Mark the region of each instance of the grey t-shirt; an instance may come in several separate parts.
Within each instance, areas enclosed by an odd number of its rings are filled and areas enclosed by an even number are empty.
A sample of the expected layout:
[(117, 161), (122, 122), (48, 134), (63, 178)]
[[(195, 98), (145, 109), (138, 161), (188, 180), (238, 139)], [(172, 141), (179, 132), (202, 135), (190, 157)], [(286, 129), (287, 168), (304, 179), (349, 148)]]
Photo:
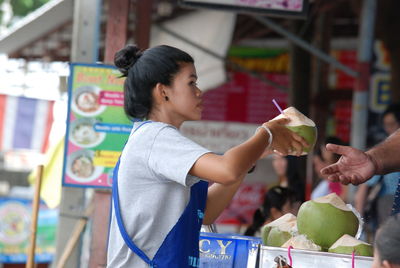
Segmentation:
[[(151, 259), (153, 258), (169, 232), (177, 222), (188, 203), (190, 198), (190, 186), (198, 182), (199, 178), (189, 175), (189, 171), (198, 158), (210, 151), (183, 136), (174, 126), (158, 122), (147, 123), (134, 132), (141, 123), (136, 123), (121, 156), (118, 177), (118, 188), (121, 214), (126, 231), (136, 245)], [(111, 220), (107, 267), (133, 267), (138, 268), (149, 266), (127, 247), (120, 233), (113, 209)]]

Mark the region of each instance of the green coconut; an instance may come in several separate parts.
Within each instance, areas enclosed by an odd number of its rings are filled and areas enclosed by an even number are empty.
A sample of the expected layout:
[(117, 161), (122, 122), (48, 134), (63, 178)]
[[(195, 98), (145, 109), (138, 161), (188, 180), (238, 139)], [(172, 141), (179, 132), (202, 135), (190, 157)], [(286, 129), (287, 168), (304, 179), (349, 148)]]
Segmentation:
[(281, 246), (287, 248), (290, 246), (291, 246), (295, 249), (299, 249), (317, 251), (321, 251), (321, 247), (312, 242), (311, 240), (307, 239), (307, 237), (303, 235), (296, 235), (298, 236), (294, 236), (287, 241)]
[(327, 250), (341, 237), (346, 234), (353, 236), (357, 233), (359, 223), (358, 219), (351, 209), (347, 207), (343, 200), (334, 193), (312, 200), (306, 202), (302, 204), (298, 212), (297, 221), (298, 232), (307, 236), (307, 238), (311, 240), (318, 245), (322, 247), (323, 250)]
[(373, 256), (373, 247), (369, 244), (365, 242), (358, 240), (355, 238), (351, 236), (347, 235), (344, 235), (336, 241), (329, 249), (328, 251), (334, 253), (348, 254), (352, 254), (354, 251), (356, 256)]
[(317, 129), (315, 123), (310, 119), (293, 107), (289, 107), (283, 111), (283, 113), (273, 119), (278, 119), (286, 117), (290, 118), (290, 122), (285, 126), (294, 132), (295, 132), (304, 138), (308, 142), (309, 146), (305, 148), (302, 155), (305, 155), (312, 150), (316, 142), (317, 136)]
[(297, 233), (296, 222), (296, 216), (290, 213), (288, 213), (268, 224), (263, 226), (262, 231), (262, 236), (263, 244), (267, 246), (280, 247), (295, 234)]

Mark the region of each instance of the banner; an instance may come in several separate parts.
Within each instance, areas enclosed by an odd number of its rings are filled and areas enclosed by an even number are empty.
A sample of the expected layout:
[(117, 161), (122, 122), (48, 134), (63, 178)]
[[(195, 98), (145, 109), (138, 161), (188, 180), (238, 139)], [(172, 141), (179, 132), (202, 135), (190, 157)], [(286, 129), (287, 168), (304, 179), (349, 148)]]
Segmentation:
[(187, 5), (195, 7), (219, 9), (226, 10), (230, 10), (236, 12), (243, 12), (247, 13), (251, 12), (255, 13), (259, 13), (263, 15), (270, 15), (286, 17), (293, 17), (293, 16), (305, 18), (307, 14), (309, 2), (308, 0), (183, 0), (182, 2)]
[(71, 63), (71, 73), (69, 81), (69, 97), (67, 127), (63, 173), (63, 185), (81, 187), (110, 187), (112, 183), (112, 175), (113, 169), (128, 138), (132, 127), (130, 120), (126, 117), (123, 107), (123, 87), (124, 79), (120, 78), (120, 72), (112, 66)]
[[(27, 253), (29, 245), (31, 216), (32, 204), (31, 200), (12, 198), (0, 198), (0, 263), (25, 263), (27, 260)], [(49, 209), (44, 204), (40, 204), (37, 227), (37, 232), (35, 262), (40, 263), (48, 263), (52, 261), (55, 251), (55, 238), (58, 219), (58, 211)]]
[(21, 149), (26, 149), (33, 150), (44, 153), (48, 143), (48, 138), (53, 120), (53, 109), (54, 101), (36, 99), (14, 96), (0, 94), (0, 151), (7, 151)]

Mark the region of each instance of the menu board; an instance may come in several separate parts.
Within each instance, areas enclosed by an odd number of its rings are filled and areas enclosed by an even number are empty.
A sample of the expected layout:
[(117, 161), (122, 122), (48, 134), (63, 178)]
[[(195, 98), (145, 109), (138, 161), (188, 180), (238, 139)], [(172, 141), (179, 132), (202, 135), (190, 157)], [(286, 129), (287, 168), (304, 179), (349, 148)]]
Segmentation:
[(130, 134), (133, 125), (123, 111), (123, 87), (124, 79), (120, 77), (121, 73), (113, 66), (71, 63), (68, 93), (69, 95), (67, 127), (63, 173), (63, 185), (81, 187), (111, 187), (113, 169)]

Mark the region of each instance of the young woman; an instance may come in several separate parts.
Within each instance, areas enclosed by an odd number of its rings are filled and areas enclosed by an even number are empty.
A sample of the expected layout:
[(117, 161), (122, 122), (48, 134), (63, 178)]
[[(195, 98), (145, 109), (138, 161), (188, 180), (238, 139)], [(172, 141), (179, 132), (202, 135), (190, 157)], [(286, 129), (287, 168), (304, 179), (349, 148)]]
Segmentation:
[(275, 186), (268, 190), (268, 191), (265, 195), (264, 201), (261, 207), (254, 212), (252, 224), (248, 227), (244, 234), (244, 235), (251, 236), (257, 235), (263, 225), (271, 222), (279, 218), (287, 213), (291, 213), (297, 215), (296, 207), (298, 209), (295, 193), (291, 190), (287, 188), (279, 186)]
[(399, 215), (390, 217), (378, 230), (375, 239), (374, 254), (374, 260), (372, 268), (400, 268), (400, 257), (399, 253), (400, 245), (400, 219)]
[[(113, 186), (113, 207), (108, 250), (108, 267), (199, 267), (199, 231), (202, 224), (211, 224), (229, 203), (247, 172), (267, 148), (286, 154), (290, 151), (294, 151), (299, 155), (307, 144), (304, 139), (284, 127), (288, 119), (270, 121), (263, 124), (249, 140), (229, 150), (224, 155), (217, 155), (181, 135), (179, 129), (184, 120), (201, 120), (202, 106), (202, 94), (196, 83), (197, 76), (192, 57), (179, 49), (168, 46), (160, 46), (148, 49), (142, 52), (135, 46), (128, 46), (116, 53), (115, 64), (126, 78), (124, 89), (124, 108), (128, 117), (144, 120), (134, 123), (132, 131), (114, 171)], [(214, 183), (208, 190), (208, 182)]]

